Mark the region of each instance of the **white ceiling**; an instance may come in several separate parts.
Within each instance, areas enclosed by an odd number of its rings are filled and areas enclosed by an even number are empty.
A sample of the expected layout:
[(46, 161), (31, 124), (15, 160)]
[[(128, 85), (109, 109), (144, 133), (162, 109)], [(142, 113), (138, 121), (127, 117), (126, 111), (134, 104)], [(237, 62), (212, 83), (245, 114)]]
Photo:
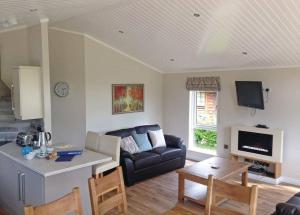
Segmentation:
[[(99, 9), (104, 8), (122, 0), (0, 0), (0, 23), (4, 20), (14, 18), (16, 18), (18, 22), (18, 26), (24, 25), (28, 25), (28, 26), (40, 23), (40, 19), (49, 18), (52, 23), (56, 21), (63, 20), (69, 18), (73, 16), (77, 16), (90, 11), (95, 10), (95, 8)], [(5, 30), (5, 28), (0, 24), (0, 31)]]
[[(21, 24), (31, 24), (38, 21), (37, 17), (49, 17), (52, 26), (88, 34), (164, 72), (175, 72), (193, 69), (224, 69), (281, 67), (300, 66), (300, 0), (294, 0), (152, 0), (46, 0), (9, 0), (0, 2), (0, 17), (15, 14)], [(38, 8), (38, 12), (30, 12), (30, 8)], [(198, 13), (201, 17), (195, 17), (193, 13)], [(247, 51), (247, 56), (241, 53)], [(123, 34), (118, 32), (123, 30)]]

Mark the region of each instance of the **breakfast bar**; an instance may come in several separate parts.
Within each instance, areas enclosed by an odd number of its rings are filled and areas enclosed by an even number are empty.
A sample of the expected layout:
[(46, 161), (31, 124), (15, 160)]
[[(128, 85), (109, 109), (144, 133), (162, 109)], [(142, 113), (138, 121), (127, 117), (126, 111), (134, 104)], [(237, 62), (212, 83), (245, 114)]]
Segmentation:
[(83, 208), (85, 214), (91, 214), (88, 185), (88, 178), (92, 176), (92, 165), (99, 164), (105, 162), (110, 161), (112, 158), (103, 154), (87, 150), (83, 150), (82, 154), (74, 157), (72, 161), (68, 162), (56, 162), (53, 160), (40, 159), (36, 158), (32, 160), (25, 160), (21, 153), (21, 148), (12, 142), (0, 147), (0, 206), (6, 209), (10, 214), (15, 215), (23, 214), (23, 207), (26, 205), (38, 205), (50, 202), (63, 196), (72, 191), (72, 188), (79, 187), (81, 193)]

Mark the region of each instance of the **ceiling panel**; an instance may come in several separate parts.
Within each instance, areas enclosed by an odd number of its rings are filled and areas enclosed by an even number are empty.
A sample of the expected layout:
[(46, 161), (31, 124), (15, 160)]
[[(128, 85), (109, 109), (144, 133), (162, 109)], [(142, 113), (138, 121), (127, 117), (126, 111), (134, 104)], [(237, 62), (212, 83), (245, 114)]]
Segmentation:
[[(88, 34), (164, 72), (178, 72), (193, 69), (233, 69), (300, 66), (300, 1), (296, 0), (169, 0), (97, 0), (78, 0), (26, 1), (0, 1), (0, 17), (16, 14), (20, 22), (31, 23), (40, 16), (49, 17), (52, 26)], [(38, 12), (30, 12), (30, 8), (38, 8)], [(199, 14), (199, 17), (194, 17), (195, 13)]]

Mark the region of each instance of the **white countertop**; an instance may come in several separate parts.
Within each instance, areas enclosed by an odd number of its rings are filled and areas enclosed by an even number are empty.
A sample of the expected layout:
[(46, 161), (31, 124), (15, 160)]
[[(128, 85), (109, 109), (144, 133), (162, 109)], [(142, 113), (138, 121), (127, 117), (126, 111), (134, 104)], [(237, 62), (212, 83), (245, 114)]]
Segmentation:
[(21, 147), (12, 142), (7, 144), (0, 147), (0, 153), (7, 157), (24, 166), (39, 174), (44, 175), (42, 176), (47, 177), (74, 170), (98, 164), (112, 160), (112, 157), (99, 153), (84, 149), (82, 155), (75, 156), (72, 161), (68, 162), (55, 162), (55, 160), (50, 160), (35, 158), (32, 160), (25, 160), (21, 153)]

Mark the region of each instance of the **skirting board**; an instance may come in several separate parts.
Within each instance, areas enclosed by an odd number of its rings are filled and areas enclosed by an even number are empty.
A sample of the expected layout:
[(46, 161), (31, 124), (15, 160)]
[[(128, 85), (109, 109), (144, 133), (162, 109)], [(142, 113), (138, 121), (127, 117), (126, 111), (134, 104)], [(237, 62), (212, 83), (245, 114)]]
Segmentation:
[(293, 178), (282, 176), (280, 179), (280, 183), (285, 183), (293, 185), (300, 186), (300, 179)]
[(276, 179), (264, 176), (254, 174), (250, 173), (248, 173), (248, 178), (251, 179), (258, 181), (264, 182), (265, 183), (277, 185), (283, 183), (289, 184), (291, 185), (300, 186), (300, 179), (291, 178), (283, 176), (279, 177), (281, 178)]
[(201, 161), (209, 158), (214, 156), (216, 155), (204, 154), (206, 153), (197, 152), (189, 150), (187, 150), (187, 159), (189, 159), (195, 161)]
[(258, 181), (259, 181), (267, 183), (276, 185), (282, 182), (281, 179), (282, 181), (281, 177), (277, 179), (272, 178), (264, 176), (254, 174), (250, 173), (248, 173), (248, 178), (251, 179)]

